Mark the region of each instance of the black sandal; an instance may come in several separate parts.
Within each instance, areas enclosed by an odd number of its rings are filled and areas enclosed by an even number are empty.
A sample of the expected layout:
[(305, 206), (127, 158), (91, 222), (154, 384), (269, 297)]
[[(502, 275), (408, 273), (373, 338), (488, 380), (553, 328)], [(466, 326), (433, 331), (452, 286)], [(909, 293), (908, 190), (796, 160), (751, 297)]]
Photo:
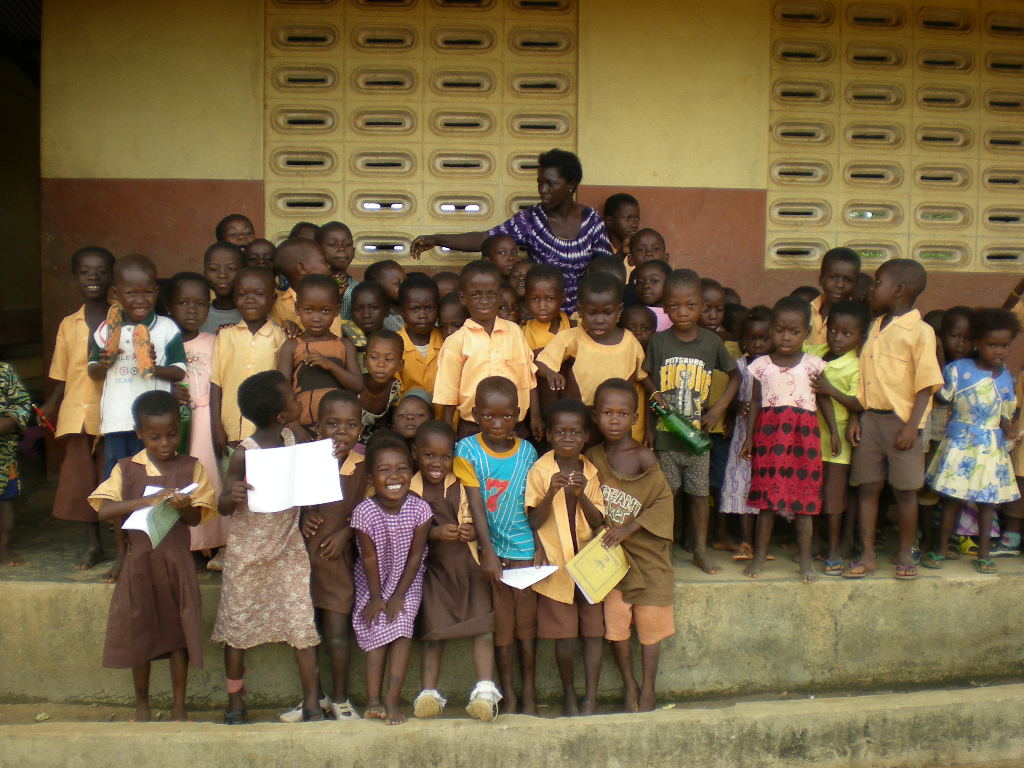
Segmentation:
[(325, 720), (325, 714), (323, 708), (318, 708), (311, 710), (307, 710), (306, 708), (302, 708), (302, 722), (319, 722)]
[(224, 719), (224, 725), (239, 725), (248, 723), (247, 710), (243, 708), (225, 712)]

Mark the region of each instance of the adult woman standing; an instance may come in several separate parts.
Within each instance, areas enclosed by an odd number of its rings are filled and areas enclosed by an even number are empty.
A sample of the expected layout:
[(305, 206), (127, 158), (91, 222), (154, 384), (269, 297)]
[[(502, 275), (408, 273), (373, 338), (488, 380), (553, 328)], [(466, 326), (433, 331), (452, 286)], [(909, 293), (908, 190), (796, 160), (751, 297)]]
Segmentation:
[(612, 254), (603, 219), (596, 211), (577, 202), (574, 195), (582, 178), (582, 166), (576, 154), (563, 150), (553, 149), (540, 155), (537, 176), (537, 185), (540, 203), (519, 211), (505, 222), (487, 231), (452, 234), (422, 235), (413, 240), (412, 253), (415, 259), (424, 251), (437, 246), (463, 251), (480, 251), (484, 240), (489, 236), (499, 234), (510, 236), (527, 249), (531, 261), (556, 266), (565, 274), (566, 299), (562, 309), (571, 314), (576, 309), (578, 285), (594, 256)]

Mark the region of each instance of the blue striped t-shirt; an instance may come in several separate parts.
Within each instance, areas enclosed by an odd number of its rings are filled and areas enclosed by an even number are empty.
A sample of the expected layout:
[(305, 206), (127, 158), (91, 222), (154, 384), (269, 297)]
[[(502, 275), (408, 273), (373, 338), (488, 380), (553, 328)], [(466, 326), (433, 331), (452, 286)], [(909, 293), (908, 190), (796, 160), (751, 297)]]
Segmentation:
[(492, 543), (498, 558), (513, 560), (529, 560), (534, 557), (535, 549), (533, 533), (526, 514), (525, 503), (525, 491), (528, 472), (537, 460), (537, 452), (530, 443), (517, 438), (515, 446), (509, 452), (497, 453), (487, 448), (479, 434), (462, 439), (456, 446), (456, 456), (468, 461), (472, 466), (482, 494)]

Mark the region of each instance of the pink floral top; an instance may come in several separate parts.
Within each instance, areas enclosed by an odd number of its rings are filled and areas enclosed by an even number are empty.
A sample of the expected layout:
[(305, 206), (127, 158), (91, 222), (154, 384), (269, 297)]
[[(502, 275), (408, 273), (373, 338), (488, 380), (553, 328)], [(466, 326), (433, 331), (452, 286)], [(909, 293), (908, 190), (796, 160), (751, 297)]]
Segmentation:
[(761, 385), (761, 407), (775, 407), (788, 406), (810, 411), (816, 411), (816, 397), (811, 387), (811, 378), (824, 370), (825, 364), (822, 359), (812, 354), (804, 353), (800, 361), (792, 367), (783, 368), (775, 364), (769, 355), (758, 357), (749, 367), (749, 372)]

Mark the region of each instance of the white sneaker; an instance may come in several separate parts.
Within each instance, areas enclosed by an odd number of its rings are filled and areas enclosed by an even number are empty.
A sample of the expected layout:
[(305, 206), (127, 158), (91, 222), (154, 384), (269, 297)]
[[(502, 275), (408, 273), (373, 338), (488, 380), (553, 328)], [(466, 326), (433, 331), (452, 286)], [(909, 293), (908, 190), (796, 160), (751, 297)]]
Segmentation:
[(469, 702), (466, 708), (467, 714), (472, 718), (487, 722), (494, 720), (498, 714), (498, 702), (503, 698), (499, 690), (492, 681), (479, 681), (471, 692)]
[(420, 719), (435, 718), (441, 715), (446, 704), (446, 699), (442, 697), (439, 691), (432, 689), (428, 689), (420, 692), (413, 702), (414, 716)]
[(359, 715), (349, 700), (342, 703), (336, 703), (332, 701), (330, 704), (330, 711), (333, 715), (335, 720), (340, 722), (349, 721), (353, 721), (361, 719)]
[[(279, 715), (280, 721), (284, 723), (302, 723), (302, 701), (296, 707)], [(325, 712), (330, 711), (331, 703), (329, 696), (324, 695), (319, 701), (320, 706)]]

